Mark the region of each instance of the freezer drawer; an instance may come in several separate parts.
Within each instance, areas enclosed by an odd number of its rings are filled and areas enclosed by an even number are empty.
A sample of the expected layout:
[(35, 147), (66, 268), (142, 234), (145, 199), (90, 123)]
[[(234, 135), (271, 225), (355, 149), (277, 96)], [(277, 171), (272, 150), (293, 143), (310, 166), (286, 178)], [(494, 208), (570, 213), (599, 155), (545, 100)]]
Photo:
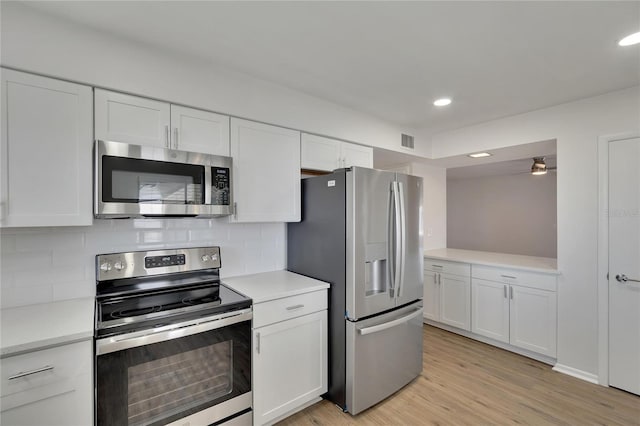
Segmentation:
[(347, 355), (346, 409), (354, 415), (381, 401), (407, 384), (422, 372), (422, 350), (423, 346), (422, 333), (422, 300), (411, 305), (371, 318), (355, 322), (347, 321)]

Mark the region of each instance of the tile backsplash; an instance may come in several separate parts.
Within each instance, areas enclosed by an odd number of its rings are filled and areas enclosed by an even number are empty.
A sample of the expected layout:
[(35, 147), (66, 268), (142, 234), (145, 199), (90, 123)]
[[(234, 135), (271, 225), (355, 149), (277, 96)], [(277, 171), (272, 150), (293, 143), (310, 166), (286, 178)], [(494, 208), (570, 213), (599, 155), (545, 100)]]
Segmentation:
[(0, 306), (5, 308), (95, 295), (95, 255), (104, 253), (216, 245), (221, 247), (221, 277), (226, 277), (281, 269), (285, 268), (286, 246), (286, 227), (284, 223), (230, 224), (227, 218), (213, 219), (181, 219), (144, 219), (94, 220), (94, 225), (89, 227), (21, 228), (0, 230)]

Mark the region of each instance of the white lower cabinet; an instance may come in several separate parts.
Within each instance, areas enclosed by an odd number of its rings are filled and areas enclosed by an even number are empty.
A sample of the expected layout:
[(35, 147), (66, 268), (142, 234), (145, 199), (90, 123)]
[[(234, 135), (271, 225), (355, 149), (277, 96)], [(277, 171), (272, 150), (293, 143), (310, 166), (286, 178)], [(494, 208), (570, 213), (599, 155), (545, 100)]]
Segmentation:
[(471, 319), (470, 300), (471, 296), (470, 281), (470, 266), (464, 263), (440, 261), (434, 262), (425, 261), (424, 282), (424, 317), (436, 321), (465, 330), (470, 330)]
[(254, 305), (253, 356), (253, 375), (254, 425), (271, 424), (296, 411), (318, 398), (327, 391), (328, 382), (327, 361), (327, 294), (326, 289), (310, 293), (267, 302)]
[(555, 286), (555, 276), (473, 265), (472, 271), (472, 310), (473, 314), (472, 325), (472, 332), (520, 348), (551, 357), (556, 357), (557, 304)]
[(7, 425), (93, 425), (93, 417), (92, 344), (90, 340), (3, 358), (1, 361), (0, 424)]

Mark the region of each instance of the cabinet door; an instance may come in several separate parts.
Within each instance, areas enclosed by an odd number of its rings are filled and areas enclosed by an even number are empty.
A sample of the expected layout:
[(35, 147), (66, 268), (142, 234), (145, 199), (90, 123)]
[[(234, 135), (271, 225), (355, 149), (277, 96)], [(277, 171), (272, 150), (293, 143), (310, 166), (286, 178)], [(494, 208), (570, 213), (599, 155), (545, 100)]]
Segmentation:
[(93, 398), (92, 367), (93, 359), (92, 340), (80, 342), (10, 357), (0, 360), (0, 370), (2, 377), (0, 407), (0, 425), (93, 425)]
[(171, 105), (171, 121), (172, 129), (171, 136), (172, 148), (187, 151), (206, 153), (224, 156), (229, 156), (229, 130), (230, 120), (228, 116), (221, 115), (206, 111), (174, 105)]
[(241, 119), (231, 118), (231, 155), (233, 159), (233, 187), (236, 206), (235, 213), (231, 218), (231, 222), (300, 222), (301, 206), (300, 179), (300, 132)]
[(511, 285), (510, 290), (510, 344), (552, 357), (556, 357), (556, 323), (557, 319), (556, 302), (556, 293), (554, 292)]
[(360, 166), (361, 167), (373, 168), (373, 148), (349, 143), (342, 143), (341, 147), (342, 167)]
[(466, 277), (454, 275), (439, 273), (440, 293), (440, 322), (463, 329), (470, 330), (470, 277)]
[(438, 281), (438, 274), (431, 271), (424, 271), (424, 279), (423, 316), (426, 318), (436, 321), (440, 321), (440, 295)]
[(326, 171), (333, 171), (341, 166), (339, 161), (340, 155), (340, 150), (341, 142), (336, 140), (304, 133), (301, 136), (301, 168), (306, 169)]
[(145, 145), (150, 145), (169, 148), (170, 116), (170, 107), (168, 103), (99, 89), (95, 89), (95, 139)]
[(0, 223), (2, 227), (43, 226), (87, 226), (92, 224), (92, 93), (89, 87), (11, 70), (2, 69), (2, 130), (0, 156)]
[(253, 384), (254, 394), (254, 424), (259, 425), (264, 424), (285, 414), (320, 396), (327, 391), (327, 311), (326, 310), (259, 328), (254, 330)]
[(509, 343), (509, 310), (508, 285), (474, 278), (472, 282), (472, 332), (503, 342)]

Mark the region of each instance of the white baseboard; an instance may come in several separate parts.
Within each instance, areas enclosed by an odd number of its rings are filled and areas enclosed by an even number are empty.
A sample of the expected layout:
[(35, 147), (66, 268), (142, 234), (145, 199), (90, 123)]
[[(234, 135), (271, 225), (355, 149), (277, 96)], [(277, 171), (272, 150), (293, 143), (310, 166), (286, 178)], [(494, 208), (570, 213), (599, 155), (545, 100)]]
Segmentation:
[(551, 369), (558, 372), (564, 374), (595, 384), (599, 384), (598, 375), (590, 373), (561, 364), (557, 364)]

